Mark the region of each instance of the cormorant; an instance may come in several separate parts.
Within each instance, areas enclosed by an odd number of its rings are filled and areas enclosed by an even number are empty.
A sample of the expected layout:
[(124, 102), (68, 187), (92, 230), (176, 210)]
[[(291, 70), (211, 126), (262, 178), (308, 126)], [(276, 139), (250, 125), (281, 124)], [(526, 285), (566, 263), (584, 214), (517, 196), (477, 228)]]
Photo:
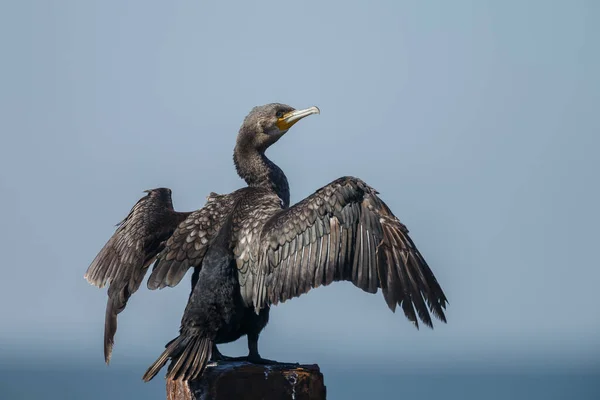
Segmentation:
[[(349, 281), (366, 292), (375, 293), (381, 288), (386, 303), (393, 312), (400, 305), (406, 317), (418, 328), (418, 319), (432, 328), (430, 312), (444, 322), (447, 299), (431, 270), (409, 236), (407, 229), (377, 195), (377, 191), (358, 178), (342, 177), (321, 188), (290, 208), (289, 186), (283, 171), (265, 156), (265, 151), (302, 118), (321, 112), (315, 107), (299, 110), (283, 104), (274, 103), (254, 108), (244, 120), (238, 135), (233, 157), (236, 170), (249, 186), (226, 195), (211, 194), (203, 208), (188, 215), (180, 213), (163, 222), (135, 231), (138, 242), (152, 233), (161, 240), (158, 246), (133, 245), (126, 231), (115, 233), (87, 272), (88, 280), (98, 286), (110, 281), (108, 313), (112, 287), (116, 285), (124, 295), (123, 306), (154, 256), (156, 260), (147, 287), (154, 289), (177, 285), (190, 267), (194, 269), (191, 294), (183, 316), (179, 336), (167, 344), (164, 352), (142, 377), (148, 382), (171, 359), (166, 378), (188, 380), (199, 377), (209, 360), (230, 359), (220, 354), (216, 345), (233, 341), (244, 335), (248, 337), (249, 355), (242, 358), (255, 363), (271, 363), (258, 355), (258, 337), (268, 321), (270, 306), (301, 295), (316, 287), (340, 280)], [(134, 227), (142, 221), (155, 221), (154, 210), (140, 208), (138, 213), (132, 211), (125, 221)], [(129, 252), (115, 250), (120, 242), (129, 243), (127, 250), (137, 256), (102, 258), (102, 252), (121, 254)], [(109, 341), (111, 345), (115, 329), (107, 329)], [(134, 285), (123, 285), (123, 280), (130, 282), (135, 275)]]

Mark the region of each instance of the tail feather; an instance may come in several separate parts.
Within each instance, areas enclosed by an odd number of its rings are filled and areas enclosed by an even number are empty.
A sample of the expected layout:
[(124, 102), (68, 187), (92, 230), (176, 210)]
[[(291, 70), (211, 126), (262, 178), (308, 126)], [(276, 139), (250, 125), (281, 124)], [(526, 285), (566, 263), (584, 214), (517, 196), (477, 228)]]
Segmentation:
[(151, 380), (164, 366), (170, 358), (171, 362), (165, 379), (174, 380), (192, 380), (198, 378), (202, 373), (211, 357), (213, 343), (211, 339), (197, 335), (191, 336), (181, 335), (168, 343), (165, 350), (157, 360), (151, 365), (143, 376), (143, 380), (147, 382)]
[(189, 350), (185, 356), (181, 355), (178, 361), (178, 366), (174, 365), (171, 369), (173, 370), (177, 369), (181, 370), (183, 374), (192, 373), (196, 360), (200, 359), (201, 351), (199, 351), (201, 347), (201, 341), (195, 341), (192, 345), (188, 347)]

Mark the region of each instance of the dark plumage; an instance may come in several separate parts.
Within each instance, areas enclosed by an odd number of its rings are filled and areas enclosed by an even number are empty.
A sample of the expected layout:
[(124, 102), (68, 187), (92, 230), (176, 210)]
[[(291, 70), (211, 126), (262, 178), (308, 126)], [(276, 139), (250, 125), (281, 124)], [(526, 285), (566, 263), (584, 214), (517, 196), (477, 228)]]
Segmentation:
[(177, 358), (177, 362), (173, 362), (169, 367), (168, 378), (173, 379), (184, 377), (191, 380), (201, 374), (207, 362), (211, 358), (213, 345), (219, 335), (228, 336), (227, 328), (238, 331), (243, 313), (243, 306), (239, 292), (234, 258), (231, 249), (231, 216), (229, 216), (203, 257), (202, 268), (198, 273), (197, 282), (194, 286), (183, 316), (180, 336), (167, 344), (166, 349), (148, 372), (147, 376), (154, 376), (170, 358)]
[(226, 195), (211, 194), (205, 207), (189, 215), (174, 231), (158, 256), (148, 283), (150, 289), (178, 285), (188, 269), (193, 267), (192, 292), (183, 316), (179, 336), (168, 344), (165, 351), (144, 375), (144, 380), (150, 380), (171, 359), (167, 378), (189, 380), (200, 376), (208, 361), (226, 358), (219, 353), (216, 345), (236, 340), (245, 334), (248, 338), (249, 355), (243, 358), (253, 362), (270, 363), (260, 357), (258, 350), (259, 334), (268, 322), (269, 306), (306, 293), (312, 288), (343, 279), (372, 294), (381, 288), (386, 302), (393, 312), (399, 305), (408, 319), (418, 327), (418, 319), (432, 328), (431, 313), (445, 323), (446, 297), (429, 267), (409, 236), (406, 228), (377, 195), (376, 191), (358, 178), (344, 177), (331, 182), (294, 206), (289, 207), (289, 186), (283, 171), (265, 156), (266, 149), (284, 135), (291, 126), (304, 117), (320, 112), (316, 107), (300, 111), (278, 103), (254, 108), (244, 121), (237, 138), (234, 156), (236, 170), (249, 186)]
[(147, 195), (139, 200), (133, 207), (127, 217), (118, 224), (117, 229), (90, 265), (84, 277), (90, 283), (101, 288), (109, 284), (105, 321), (104, 344), (104, 355), (106, 363), (110, 362), (114, 339), (117, 328), (117, 314), (123, 311), (130, 296), (137, 291), (150, 264), (154, 261), (156, 256), (164, 247), (164, 243), (172, 234), (178, 224), (184, 220), (191, 213), (174, 212), (171, 197), (171, 190), (166, 188), (158, 188), (146, 191)]

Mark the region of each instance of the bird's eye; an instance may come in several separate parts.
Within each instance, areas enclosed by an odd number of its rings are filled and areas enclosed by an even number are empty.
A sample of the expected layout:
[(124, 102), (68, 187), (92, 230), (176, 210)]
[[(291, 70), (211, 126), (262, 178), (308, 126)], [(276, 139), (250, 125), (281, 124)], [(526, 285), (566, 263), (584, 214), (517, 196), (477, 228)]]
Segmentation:
[(277, 111), (276, 116), (278, 118), (282, 118), (284, 114), (284, 112), (280, 110), (281, 111)]

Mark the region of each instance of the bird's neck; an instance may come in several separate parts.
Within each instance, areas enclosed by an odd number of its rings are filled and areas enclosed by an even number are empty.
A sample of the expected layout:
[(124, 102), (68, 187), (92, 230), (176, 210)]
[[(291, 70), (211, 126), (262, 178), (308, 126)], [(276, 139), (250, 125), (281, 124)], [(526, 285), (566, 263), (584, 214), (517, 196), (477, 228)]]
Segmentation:
[(251, 187), (262, 187), (274, 191), (282, 201), (283, 207), (285, 208), (289, 207), (290, 198), (289, 185), (286, 177), (284, 173), (277, 165), (267, 158), (265, 154), (255, 149), (246, 149), (236, 146), (234, 153), (234, 162), (238, 175)]

